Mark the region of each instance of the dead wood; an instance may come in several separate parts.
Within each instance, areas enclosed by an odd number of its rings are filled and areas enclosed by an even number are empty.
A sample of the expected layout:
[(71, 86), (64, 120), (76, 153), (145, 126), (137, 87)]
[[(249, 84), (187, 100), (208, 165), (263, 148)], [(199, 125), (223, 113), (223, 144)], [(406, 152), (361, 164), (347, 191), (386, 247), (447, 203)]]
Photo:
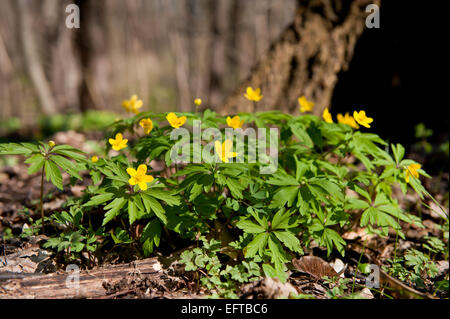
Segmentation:
[(21, 274), (10, 274), (15, 275), (23, 278), (10, 279), (0, 284), (0, 298), (58, 299), (65, 298), (99, 298), (107, 296), (109, 292), (104, 288), (109, 284), (120, 281), (124, 279), (138, 277), (157, 282), (161, 282), (160, 277), (164, 274), (156, 257), (135, 261), (128, 264), (107, 265), (87, 271), (80, 271), (79, 276), (79, 287), (76, 286), (76, 281), (71, 280), (74, 272), (62, 273), (56, 273), (44, 275), (37, 275), (19, 276)]

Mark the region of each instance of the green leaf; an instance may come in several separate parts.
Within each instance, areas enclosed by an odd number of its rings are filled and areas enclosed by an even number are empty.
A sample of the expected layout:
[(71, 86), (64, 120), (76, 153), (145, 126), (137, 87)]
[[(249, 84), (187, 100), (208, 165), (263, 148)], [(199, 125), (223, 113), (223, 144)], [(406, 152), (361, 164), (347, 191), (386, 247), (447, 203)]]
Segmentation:
[(314, 179), (310, 179), (309, 187), (310, 186), (312, 186), (316, 188), (319, 187), (326, 191), (330, 196), (331, 194), (331, 198), (340, 201), (344, 201), (344, 194), (341, 188), (336, 184), (335, 183), (328, 180), (323, 179), (313, 178)]
[(167, 224), (167, 219), (164, 208), (161, 205), (157, 200), (150, 195), (146, 193), (142, 193), (142, 195), (141, 195), (144, 205), (149, 213), (153, 211), (158, 218), (165, 224)]
[(273, 198), (270, 204), (269, 208), (279, 208), (284, 207), (287, 202), (288, 204), (288, 208), (292, 206), (296, 198), (299, 191), (299, 187), (297, 186), (289, 186), (287, 187), (283, 187), (279, 188), (273, 197)]
[(346, 243), (345, 241), (337, 232), (330, 228), (325, 228), (324, 232), (323, 237), (325, 240), (328, 252), (327, 253), (328, 257), (331, 254), (332, 248), (333, 243), (334, 245), (343, 257), (345, 254), (345, 247)]
[(285, 253), (280, 243), (276, 240), (274, 235), (270, 235), (269, 237), (268, 235), (268, 246), (271, 253), (271, 260), (273, 264), (274, 264), (276, 269), (282, 269), (284, 263), (288, 261), (285, 257)]
[(303, 124), (297, 122), (293, 122), (290, 126), (292, 132), (299, 140), (301, 145), (303, 145), (309, 148), (313, 148), (314, 144), (311, 138), (307, 132)]
[(51, 181), (53, 185), (55, 185), (58, 189), (63, 190), (62, 180), (62, 176), (60, 171), (58, 167), (55, 163), (50, 160), (46, 160), (48, 161), (45, 161), (45, 168), (47, 181)]
[(236, 180), (231, 178), (227, 178), (226, 180), (226, 184), (228, 187), (230, 191), (232, 196), (235, 198), (242, 199), (243, 197), (242, 193), (241, 191), (243, 190), (242, 185), (242, 183), (240, 183)]
[(163, 201), (166, 203), (170, 206), (176, 206), (180, 205), (180, 197), (171, 194), (171, 191), (162, 190), (154, 188), (149, 188), (149, 189), (146, 193), (153, 197)]
[(14, 143), (9, 143), (7, 144), (0, 144), (0, 154), (3, 155), (23, 155), (28, 157), (31, 153), (40, 151), (39, 150), (34, 144), (35, 148), (37, 149), (33, 150), (20, 144)]
[(110, 200), (114, 197), (115, 197), (115, 194), (111, 193), (104, 193), (106, 194), (101, 194), (91, 197), (91, 198), (88, 202), (83, 205), (85, 207), (96, 206), (106, 202)]
[(266, 181), (268, 184), (282, 186), (296, 186), (300, 185), (298, 181), (295, 178), (288, 174), (284, 171), (280, 169), (278, 171), (273, 174), (273, 176)]
[(125, 204), (127, 200), (125, 198), (121, 197), (122, 198), (116, 198), (103, 209), (108, 210), (105, 214), (102, 225), (103, 226), (105, 225), (115, 217), (119, 215), (121, 209)]
[(297, 225), (295, 224), (289, 224), (289, 220), (292, 213), (286, 212), (285, 213), (285, 209), (280, 209), (274, 216), (272, 220), (272, 223), (271, 227), (273, 230), (280, 229), (285, 229), (289, 228), (294, 227)]
[(31, 164), (29, 168), (28, 169), (28, 174), (33, 174), (40, 170), (44, 165), (45, 163), (45, 157), (41, 154), (36, 154), (26, 160), (25, 163), (30, 164)]
[(255, 236), (252, 241), (248, 244), (244, 250), (245, 256), (246, 258), (250, 258), (254, 257), (257, 253), (261, 256), (263, 255), (263, 251), (267, 243), (267, 240), (269, 236), (268, 233), (264, 232)]
[(159, 246), (161, 233), (161, 225), (158, 219), (154, 219), (151, 221), (144, 227), (142, 235), (140, 241), (141, 239), (144, 254), (146, 257), (150, 255), (153, 251), (153, 249), (154, 245)]
[(279, 240), (289, 249), (292, 251), (296, 252), (303, 253), (303, 251), (301, 247), (300, 242), (296, 236), (290, 232), (288, 231), (277, 231), (273, 232), (278, 239)]
[(131, 200), (129, 200), (128, 202), (128, 206), (129, 224), (132, 225), (138, 218), (138, 211), (137, 207), (133, 201)]
[(74, 169), (75, 165), (69, 160), (61, 156), (57, 155), (53, 155), (49, 158), (53, 161), (71, 176), (75, 177), (80, 180), (82, 180), (82, 178)]
[(237, 227), (243, 230), (247, 233), (261, 233), (265, 231), (265, 229), (261, 226), (254, 223), (248, 220), (241, 220), (236, 223), (236, 225)]
[(353, 210), (366, 209), (370, 207), (370, 204), (365, 201), (361, 200), (362, 199), (354, 198), (350, 197), (349, 199), (348, 197), (348, 201), (344, 207), (347, 210)]
[(66, 156), (75, 160), (80, 161), (84, 161), (86, 158), (83, 152), (72, 147), (64, 145), (58, 145), (60, 146), (55, 146), (55, 147), (52, 151), (52, 153), (60, 154), (61, 155)]
[(284, 283), (287, 281), (288, 275), (285, 271), (279, 270), (272, 267), (271, 265), (267, 264), (263, 264), (262, 266), (264, 273), (266, 277), (274, 278), (278, 278), (280, 281), (280, 282)]

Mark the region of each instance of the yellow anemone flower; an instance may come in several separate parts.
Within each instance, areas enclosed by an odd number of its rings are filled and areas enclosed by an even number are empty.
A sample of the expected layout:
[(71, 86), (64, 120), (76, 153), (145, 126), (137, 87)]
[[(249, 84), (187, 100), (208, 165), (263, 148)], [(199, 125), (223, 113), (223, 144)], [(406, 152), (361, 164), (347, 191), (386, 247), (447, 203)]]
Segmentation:
[(225, 163), (229, 163), (229, 159), (237, 156), (237, 152), (231, 152), (231, 151), (233, 144), (232, 140), (226, 140), (221, 144), (219, 141), (215, 141), (215, 150), (224, 164)]
[(410, 164), (405, 170), (405, 179), (407, 183), (409, 183), (410, 177), (411, 176), (412, 176), (417, 179), (418, 177), (419, 179), (419, 174), (418, 170), (422, 167), (421, 166), (420, 164)]
[(143, 106), (143, 102), (142, 100), (138, 100), (138, 96), (136, 95), (132, 95), (130, 100), (125, 100), (122, 102), (122, 106), (124, 107), (127, 112), (132, 112), (136, 114), (140, 113), (139, 112), (139, 110), (137, 110)]
[(241, 121), (239, 116), (237, 115), (232, 118), (228, 116), (226, 120), (227, 121), (227, 125), (235, 129), (239, 128), (243, 128), (242, 127), (245, 121), (243, 120)]
[(109, 141), (109, 142), (114, 150), (119, 151), (122, 149), (127, 147), (127, 145), (128, 139), (123, 139), (123, 135), (121, 133), (117, 133), (115, 137), (115, 139), (110, 138)]
[(153, 123), (151, 119), (149, 118), (144, 119), (140, 120), (139, 124), (144, 130), (145, 134), (149, 134), (152, 131), (153, 127)]
[(354, 118), (347, 112), (344, 117), (340, 112), (337, 116), (337, 119), (339, 123), (345, 124), (357, 129), (359, 128), (359, 126), (356, 122)]
[(175, 113), (171, 112), (166, 117), (166, 118), (171, 126), (174, 128), (178, 128), (182, 126), (186, 121), (187, 120), (186, 116), (177, 117), (177, 116)]
[(92, 163), (96, 163), (98, 160), (99, 159), (98, 156), (95, 155), (91, 157), (91, 161)]
[(260, 94), (261, 92), (260, 88), (258, 88), (254, 90), (253, 89), (252, 87), (247, 87), (246, 92), (244, 95), (248, 100), (257, 102), (262, 99), (263, 96)]
[(301, 96), (303, 97), (298, 98), (298, 102), (300, 105), (300, 112), (309, 112), (313, 110), (314, 106), (314, 102), (310, 101), (307, 100), (305, 96)]
[(353, 116), (357, 123), (367, 128), (371, 128), (369, 124), (373, 122), (373, 118), (367, 117), (365, 111), (361, 110), (360, 112), (354, 111)]
[(194, 104), (198, 106), (200, 106), (202, 103), (202, 99), (198, 98), (197, 97), (194, 101)]
[(57, 144), (55, 142), (51, 140), (51, 141), (48, 142), (48, 145), (51, 147), (53, 147)]
[(137, 184), (142, 191), (148, 190), (147, 189), (147, 183), (151, 183), (154, 179), (152, 175), (146, 175), (147, 169), (147, 165), (143, 164), (141, 164), (136, 171), (134, 168), (127, 168), (127, 172), (131, 177), (129, 180), (129, 184), (133, 186)]
[(333, 120), (331, 114), (330, 115), (329, 111), (327, 107), (323, 112), (322, 116), (325, 122), (329, 123), (333, 123)]

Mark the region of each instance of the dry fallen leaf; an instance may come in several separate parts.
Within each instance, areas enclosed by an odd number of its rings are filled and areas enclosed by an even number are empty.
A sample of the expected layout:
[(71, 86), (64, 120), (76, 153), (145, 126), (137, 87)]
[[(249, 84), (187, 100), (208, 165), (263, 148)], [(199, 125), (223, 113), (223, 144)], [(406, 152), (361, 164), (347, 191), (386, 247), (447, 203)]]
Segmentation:
[(307, 273), (313, 277), (319, 279), (325, 276), (332, 277), (337, 277), (338, 274), (326, 261), (319, 257), (311, 256), (304, 256), (299, 259), (293, 259), (292, 262), (296, 269), (302, 272)]

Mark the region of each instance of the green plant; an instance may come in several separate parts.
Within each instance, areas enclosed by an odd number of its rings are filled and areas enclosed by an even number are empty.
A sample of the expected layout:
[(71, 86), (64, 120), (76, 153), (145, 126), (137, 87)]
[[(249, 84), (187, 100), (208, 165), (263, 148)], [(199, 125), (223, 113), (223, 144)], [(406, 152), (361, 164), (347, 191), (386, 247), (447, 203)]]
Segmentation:
[(44, 217), (45, 217), (43, 205), (44, 195), (44, 177), (60, 190), (63, 190), (63, 183), (61, 169), (69, 174), (71, 178), (82, 179), (78, 172), (84, 168), (85, 157), (81, 151), (69, 145), (56, 145), (52, 140), (48, 144), (41, 142), (39, 144), (25, 143), (16, 144), (18, 143), (0, 144), (0, 155), (21, 155), (26, 158), (25, 163), (30, 164), (28, 170), (28, 174), (33, 174), (41, 170), (40, 200), (41, 220), (42, 233), (44, 233)]
[(199, 238), (202, 245), (191, 250), (185, 250), (181, 255), (180, 262), (184, 264), (186, 271), (195, 273), (196, 278), (200, 278), (200, 284), (210, 290), (214, 290), (218, 296), (230, 298), (235, 298), (238, 296), (235, 293), (237, 285), (259, 279), (261, 275), (260, 268), (257, 262), (258, 258), (256, 260), (244, 261), (242, 263), (234, 265), (223, 265), (219, 258), (221, 254), (221, 242), (214, 239), (208, 240), (203, 236)]
[(437, 275), (438, 271), (436, 264), (430, 260), (429, 256), (415, 249), (410, 249), (405, 252), (404, 257), (396, 257), (393, 259), (387, 259), (387, 262), (392, 265), (389, 267), (383, 266), (384, 270), (403, 281), (407, 282), (417, 287), (424, 287), (425, 285), (424, 278), (433, 278)]
[[(60, 250), (86, 249), (92, 233), (115, 246), (135, 245), (147, 257), (164, 241), (171, 247), (175, 237), (187, 244), (200, 242), (204, 245), (184, 254), (182, 258), (188, 270), (196, 272), (206, 287), (219, 287), (224, 294), (229, 288), (263, 274), (285, 281), (287, 277), (286, 264), (314, 242), (327, 250), (328, 256), (335, 251), (345, 255), (346, 242), (340, 235), (357, 223), (368, 232), (387, 237), (390, 228), (404, 239), (400, 222), (413, 223), (423, 228), (419, 217), (403, 210), (392, 194), (394, 185), (399, 185), (404, 194), (410, 185), (422, 199), (431, 196), (421, 184), (420, 175), (429, 177), (417, 162), (404, 158), (405, 150), (401, 145), (389, 145), (377, 135), (356, 129), (358, 123), (367, 127), (373, 121), (360, 111), (351, 123), (333, 123), (330, 113), (325, 120), (313, 115), (294, 116), (275, 111), (240, 114), (232, 119), (223, 117), (210, 110), (202, 112), (180, 114), (143, 112), (115, 122), (110, 127), (104, 154), (114, 149), (114, 156), (105, 156), (83, 165), (89, 172), (92, 180), (76, 209), (53, 216), (56, 223), (71, 225), (70, 230), (51, 240), (49, 246)], [(41, 146), (10, 144), (0, 146), (0, 154), (21, 154), (29, 157), (30, 173), (43, 169), (54, 184), (62, 189), (58, 165), (76, 178), (74, 169), (57, 156), (64, 155), (82, 163), (84, 156), (66, 146), (48, 146), (42, 142)], [(89, 215), (101, 211), (101, 225), (91, 224)], [(258, 137), (238, 128), (244, 124), (258, 130)], [(234, 126), (231, 138), (222, 128), (227, 124)], [(249, 151), (255, 143), (265, 151), (256, 154)], [(183, 134), (174, 137), (174, 128), (188, 127)], [(232, 149), (235, 139), (242, 141), (242, 149)], [(266, 150), (275, 148), (278, 152), (269, 156)], [(278, 130), (273, 135), (268, 127)], [(203, 130), (203, 134), (196, 135), (196, 130)], [(215, 134), (204, 133), (214, 129)], [(436, 249), (436, 241), (431, 248)]]

